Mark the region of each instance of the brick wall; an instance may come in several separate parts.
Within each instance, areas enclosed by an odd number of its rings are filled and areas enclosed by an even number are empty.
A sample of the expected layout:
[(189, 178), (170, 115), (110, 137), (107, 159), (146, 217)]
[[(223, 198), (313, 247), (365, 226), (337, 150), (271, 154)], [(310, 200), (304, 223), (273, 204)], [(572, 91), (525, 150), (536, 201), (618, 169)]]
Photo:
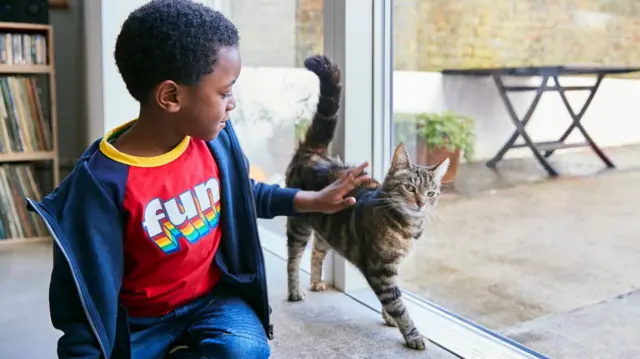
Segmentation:
[[(546, 65), (576, 63), (619, 65), (640, 65), (640, 1), (634, 0), (436, 0), (403, 2), (396, 0), (396, 9), (409, 6), (414, 9), (413, 14), (408, 10), (398, 11), (395, 21), (401, 24), (404, 16), (417, 16), (419, 25), (415, 33), (404, 33), (401, 38), (396, 37), (396, 69), (421, 71), (438, 70), (447, 67), (505, 66), (520, 65)], [(407, 61), (414, 56), (418, 61)]]
[(324, 0), (297, 0), (296, 19), (296, 65), (301, 66), (305, 58), (310, 55), (323, 52), (323, 8)]
[(296, 36), (296, 0), (230, 0), (229, 5), (229, 16), (239, 30), (241, 38), (241, 47), (244, 65), (251, 66), (273, 66), (294, 67), (297, 55)]
[[(396, 70), (439, 71), (444, 68), (454, 68), (496, 66), (542, 65), (578, 63), (616, 65), (640, 65), (640, 0), (395, 0), (394, 5), (394, 53)], [(298, 29), (305, 29), (307, 35), (297, 37), (296, 42), (297, 51), (322, 48), (322, 9), (320, 0), (298, 0), (298, 7), (307, 10), (297, 12)]]
[(237, 26), (241, 36), (241, 45), (244, 65), (251, 66), (301, 67), (303, 61), (309, 54), (323, 52), (323, 0), (229, 0), (224, 5), (230, 18)]

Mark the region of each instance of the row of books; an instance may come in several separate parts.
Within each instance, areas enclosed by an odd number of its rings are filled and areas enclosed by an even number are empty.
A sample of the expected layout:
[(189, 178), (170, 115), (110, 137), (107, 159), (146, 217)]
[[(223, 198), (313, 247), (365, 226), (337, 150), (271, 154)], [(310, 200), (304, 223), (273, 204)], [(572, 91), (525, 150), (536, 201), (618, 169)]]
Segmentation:
[(31, 151), (52, 151), (52, 136), (49, 107), (43, 104), (47, 97), (43, 92), (46, 88), (43, 83), (46, 79), (38, 76), (5, 76), (0, 78), (0, 153), (7, 153)]
[(41, 195), (35, 180), (34, 171), (32, 166), (27, 164), (5, 164), (0, 166), (0, 240), (5, 239), (13, 239), (33, 237), (43, 237), (48, 235), (43, 222), (36, 214), (28, 211), (25, 205), (25, 198), (31, 198), (35, 200), (39, 200)]
[(1, 33), (0, 34), (0, 64), (15, 65), (43, 65), (47, 63), (47, 40), (45, 36), (40, 34)]

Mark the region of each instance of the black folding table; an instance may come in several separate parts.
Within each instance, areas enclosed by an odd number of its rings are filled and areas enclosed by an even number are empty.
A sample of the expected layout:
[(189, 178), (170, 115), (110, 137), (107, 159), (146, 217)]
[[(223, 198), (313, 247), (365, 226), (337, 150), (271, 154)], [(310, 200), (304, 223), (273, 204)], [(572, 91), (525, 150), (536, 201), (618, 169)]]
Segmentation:
[[(515, 132), (493, 158), (486, 163), (488, 167), (495, 168), (496, 164), (501, 160), (507, 151), (513, 148), (529, 147), (534, 155), (550, 176), (557, 176), (558, 172), (550, 165), (546, 159), (559, 149), (590, 146), (608, 168), (615, 168), (614, 164), (603, 152), (594, 141), (580, 122), (596, 93), (605, 75), (620, 74), (640, 71), (640, 68), (624, 67), (607, 67), (572, 65), (565, 66), (519, 67), (503, 68), (465, 69), (446, 69), (441, 72), (446, 75), (481, 76), (488, 76), (492, 77), (497, 87), (499, 94), (503, 101), (510, 117), (516, 128)], [(534, 142), (527, 133), (525, 128), (530, 119), (544, 92), (558, 92), (564, 104), (572, 119), (572, 123), (557, 141)], [(511, 92), (521, 92), (524, 91), (535, 91), (535, 98), (522, 119), (518, 117), (507, 94)], [(561, 86), (559, 76), (593, 76), (597, 79), (592, 86)], [(502, 79), (509, 76), (524, 77), (541, 77), (540, 86), (506, 86)], [(589, 91), (589, 95), (581, 110), (575, 113), (566, 96), (566, 91)], [(566, 138), (577, 128), (585, 138), (585, 143), (565, 143)], [(524, 144), (514, 144), (520, 136), (524, 139)], [(552, 77), (554, 84), (549, 86), (548, 81)]]

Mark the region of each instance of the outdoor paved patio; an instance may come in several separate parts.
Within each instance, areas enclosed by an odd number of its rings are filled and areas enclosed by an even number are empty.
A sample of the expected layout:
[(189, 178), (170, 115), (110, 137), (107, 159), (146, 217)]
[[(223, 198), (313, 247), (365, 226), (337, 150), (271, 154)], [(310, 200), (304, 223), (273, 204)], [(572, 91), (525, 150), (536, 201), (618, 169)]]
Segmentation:
[(532, 159), (506, 161), (499, 165), (498, 171), (493, 171), (480, 164), (461, 167), (455, 194), (446, 196), (441, 201), (436, 216), (401, 270), (404, 289), (411, 291), (491, 329), (500, 331), (520, 342), (554, 358), (640, 358), (640, 326), (640, 272), (634, 269), (640, 261), (640, 205), (640, 159), (640, 147), (626, 147), (608, 151), (620, 167), (613, 171), (601, 171), (602, 165), (591, 152), (558, 155), (555, 162), (564, 175), (551, 181)]

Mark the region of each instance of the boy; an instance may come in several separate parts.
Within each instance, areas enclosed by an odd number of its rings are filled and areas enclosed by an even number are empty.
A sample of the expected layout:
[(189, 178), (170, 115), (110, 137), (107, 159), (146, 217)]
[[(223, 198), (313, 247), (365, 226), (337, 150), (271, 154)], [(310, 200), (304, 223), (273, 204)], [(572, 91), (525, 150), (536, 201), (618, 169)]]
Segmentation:
[(54, 259), (49, 298), (52, 324), (64, 333), (58, 343), (58, 357), (63, 358), (246, 358), (267, 358), (270, 352), (267, 340), (273, 337), (265, 278), (265, 270), (255, 219), (314, 211), (332, 213), (354, 204), (355, 198), (343, 197), (367, 176), (354, 180), (354, 175), (364, 170), (366, 163), (320, 192), (309, 192), (252, 182), (248, 176), (248, 165), (228, 118), (236, 103), (231, 89), (241, 70), (237, 31), (234, 25), (218, 12), (188, 0), (154, 0), (132, 12), (123, 25), (115, 46), (115, 61), (129, 92), (141, 104), (138, 118), (111, 131), (87, 149), (72, 172), (58, 188), (39, 203), (28, 200), (28, 206), (42, 217), (55, 240)]

